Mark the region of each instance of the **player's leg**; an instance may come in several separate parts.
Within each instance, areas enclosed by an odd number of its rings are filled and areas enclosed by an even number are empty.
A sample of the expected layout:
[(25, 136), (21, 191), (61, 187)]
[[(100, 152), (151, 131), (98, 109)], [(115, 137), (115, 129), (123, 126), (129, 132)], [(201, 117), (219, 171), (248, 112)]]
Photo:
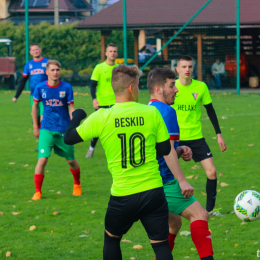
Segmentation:
[(52, 150), (53, 144), (53, 136), (50, 131), (46, 130), (40, 130), (39, 140), (38, 149), (38, 161), (35, 170), (35, 174), (34, 178), (35, 182), (35, 193), (32, 199), (36, 200), (40, 199), (42, 195), (42, 191), (41, 190), (44, 178), (44, 170)]
[(186, 219), (190, 220), (191, 237), (197, 249), (200, 259), (205, 260), (213, 260), (213, 251), (211, 234), (208, 228), (208, 212), (202, 207), (198, 201), (196, 201), (193, 203), (184, 210), (182, 211), (181, 216), (186, 218)]
[(170, 249), (168, 239), (169, 234), (168, 215), (168, 207), (164, 192), (162, 188), (158, 188), (156, 189), (150, 190), (142, 194), (143, 207), (141, 207), (139, 214), (141, 222), (143, 225), (147, 233), (149, 238), (157, 260), (172, 260), (173, 258)]
[(203, 160), (200, 162), (204, 169), (206, 173), (207, 177), (206, 189), (207, 197), (206, 210), (209, 212), (213, 211), (215, 204), (217, 193), (217, 181), (216, 168), (215, 168), (213, 159), (212, 157)]
[(58, 133), (54, 135), (54, 153), (62, 157), (64, 157), (70, 166), (70, 170), (72, 174), (74, 179), (74, 183), (73, 194), (75, 196), (79, 196), (83, 193), (81, 193), (80, 174), (80, 168), (79, 164), (75, 158), (74, 153), (74, 146), (72, 145), (68, 145), (64, 143), (64, 138), (63, 134), (58, 134)]

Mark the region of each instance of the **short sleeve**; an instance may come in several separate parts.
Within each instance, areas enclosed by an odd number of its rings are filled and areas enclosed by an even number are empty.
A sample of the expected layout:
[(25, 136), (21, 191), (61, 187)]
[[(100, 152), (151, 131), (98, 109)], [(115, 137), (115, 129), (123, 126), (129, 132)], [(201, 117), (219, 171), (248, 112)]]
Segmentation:
[(170, 137), (167, 128), (163, 119), (158, 109), (155, 109), (155, 115), (156, 119), (155, 121), (157, 125), (157, 133), (156, 142), (158, 143), (163, 142), (169, 139)]
[(27, 62), (24, 67), (22, 75), (23, 77), (27, 77), (30, 76), (29, 68), (29, 64)]
[(83, 121), (81, 125), (76, 128), (76, 130), (80, 136), (84, 141), (97, 137), (99, 137), (101, 132), (101, 119), (100, 110), (98, 110), (90, 115), (88, 118)]
[(168, 108), (166, 113), (165, 116), (163, 116), (164, 121), (168, 130), (169, 135), (171, 140), (179, 140), (179, 127), (177, 119), (176, 111), (171, 107)]
[(94, 69), (91, 76), (91, 80), (99, 81), (100, 77), (99, 66), (97, 65)]
[(205, 83), (204, 88), (205, 89), (202, 99), (202, 104), (205, 105), (212, 103), (212, 100), (207, 86), (206, 85)]
[(38, 86), (36, 86), (33, 93), (33, 99), (36, 103), (37, 102), (41, 101), (41, 97), (39, 93), (39, 88), (36, 87)]
[(68, 105), (73, 104), (74, 104), (74, 99), (72, 86), (69, 84), (69, 86), (68, 86), (66, 91), (67, 93), (66, 92), (67, 98), (67, 103)]

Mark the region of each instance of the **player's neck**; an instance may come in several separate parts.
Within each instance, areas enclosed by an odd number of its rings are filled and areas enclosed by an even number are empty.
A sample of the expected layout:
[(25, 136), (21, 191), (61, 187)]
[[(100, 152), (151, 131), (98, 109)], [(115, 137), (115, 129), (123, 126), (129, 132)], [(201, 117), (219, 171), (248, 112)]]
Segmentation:
[(157, 100), (161, 102), (166, 103), (163, 97), (159, 95), (151, 95), (151, 100)]
[(114, 61), (107, 59), (106, 58), (106, 63), (109, 65), (115, 65), (115, 59)]
[(36, 57), (32, 59), (35, 61), (39, 61), (44, 57), (41, 56), (40, 57)]
[(190, 78), (186, 79), (181, 77), (179, 79), (181, 84), (184, 86), (188, 86), (192, 83), (192, 79)]
[(48, 79), (48, 85), (52, 87), (59, 85), (60, 81), (60, 79), (54, 80)]
[(116, 102), (117, 103), (129, 102), (133, 102), (134, 100), (134, 98), (128, 95), (123, 95), (121, 96), (115, 96)]

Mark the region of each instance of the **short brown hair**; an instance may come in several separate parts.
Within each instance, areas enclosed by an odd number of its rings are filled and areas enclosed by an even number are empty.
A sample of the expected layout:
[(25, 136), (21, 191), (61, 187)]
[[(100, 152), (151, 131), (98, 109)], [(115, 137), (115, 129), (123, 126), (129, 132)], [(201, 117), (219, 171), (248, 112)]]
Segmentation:
[(107, 45), (106, 48), (107, 49), (109, 47), (113, 47), (117, 48), (117, 46), (115, 44), (111, 43)]
[(60, 69), (61, 67), (61, 65), (58, 61), (54, 60), (48, 60), (46, 66), (46, 68), (47, 70), (50, 65), (55, 65), (59, 67)]
[(175, 72), (169, 69), (165, 68), (154, 68), (154, 69), (150, 71), (147, 77), (147, 86), (150, 94), (153, 94), (154, 92), (154, 87), (157, 86), (164, 87), (165, 82), (166, 84), (167, 79), (175, 79), (176, 77)]
[(111, 81), (113, 89), (115, 94), (120, 94), (124, 92), (129, 85), (134, 84), (136, 77), (140, 78), (142, 74), (142, 72), (136, 65), (130, 66), (128, 66), (124, 64), (120, 64), (120, 65), (114, 68), (113, 69), (112, 73), (112, 77)]
[(182, 60), (187, 61), (193, 61), (193, 58), (192, 57), (187, 55), (182, 55), (184, 56), (180, 56), (177, 61), (177, 65), (179, 62), (180, 61)]
[(40, 49), (40, 47), (38, 43), (34, 43), (30, 45), (30, 50), (31, 48), (31, 47), (36, 46), (38, 46)]

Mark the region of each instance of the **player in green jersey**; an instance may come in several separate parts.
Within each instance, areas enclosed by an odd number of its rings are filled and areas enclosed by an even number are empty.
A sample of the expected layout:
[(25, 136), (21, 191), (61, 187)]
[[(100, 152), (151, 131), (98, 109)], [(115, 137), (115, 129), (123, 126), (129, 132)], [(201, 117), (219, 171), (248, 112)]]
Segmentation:
[[(111, 83), (112, 71), (114, 67), (118, 66), (118, 64), (114, 62), (118, 55), (117, 48), (116, 44), (109, 44), (106, 48), (106, 52), (105, 54), (107, 58), (105, 61), (97, 65), (93, 71), (91, 78), (91, 94), (93, 101), (93, 105), (94, 109), (98, 110), (100, 108), (108, 108), (115, 104), (115, 96), (112, 87)], [(92, 158), (94, 151), (98, 138), (94, 137), (91, 141), (91, 144), (85, 158)]]
[(202, 134), (202, 128), (200, 120), (201, 114), (200, 105), (202, 104), (206, 109), (208, 115), (212, 123), (218, 138), (218, 143), (221, 150), (223, 153), (227, 148), (221, 133), (217, 117), (214, 109), (209, 91), (205, 83), (192, 79), (191, 77), (193, 69), (193, 59), (189, 56), (183, 56), (178, 59), (176, 70), (179, 74), (179, 80), (176, 80), (176, 87), (179, 89), (173, 107), (177, 113), (177, 117), (180, 129), (180, 146), (185, 145), (191, 148), (193, 153), (193, 160), (196, 162), (200, 162), (206, 172), (207, 178), (206, 190), (207, 194), (206, 210), (211, 214), (221, 216), (220, 212), (213, 211), (217, 194), (217, 177), (212, 154)]
[(169, 135), (166, 126), (160, 113), (155, 107), (145, 105), (137, 103), (139, 94), (138, 84), (141, 71), (135, 66), (120, 65), (113, 69), (112, 78), (112, 84), (116, 100), (116, 104), (109, 109), (100, 109), (92, 114), (80, 125), (81, 120), (85, 118), (87, 114), (82, 110), (76, 110), (73, 114), (73, 118), (66, 131), (64, 139), (65, 143), (72, 144), (88, 140), (94, 137), (99, 137), (106, 154), (108, 164), (108, 168), (112, 175), (113, 181), (111, 191), (111, 195), (105, 219), (105, 234), (103, 254), (103, 260), (121, 260), (122, 256), (120, 246), (120, 242), (123, 235), (130, 229), (134, 222), (140, 219), (147, 233), (154, 251), (158, 260), (164, 260), (173, 259), (170, 250), (168, 240), (169, 231), (168, 228), (168, 207), (163, 190), (163, 186), (156, 159), (156, 155), (161, 156), (167, 155), (170, 151)]

